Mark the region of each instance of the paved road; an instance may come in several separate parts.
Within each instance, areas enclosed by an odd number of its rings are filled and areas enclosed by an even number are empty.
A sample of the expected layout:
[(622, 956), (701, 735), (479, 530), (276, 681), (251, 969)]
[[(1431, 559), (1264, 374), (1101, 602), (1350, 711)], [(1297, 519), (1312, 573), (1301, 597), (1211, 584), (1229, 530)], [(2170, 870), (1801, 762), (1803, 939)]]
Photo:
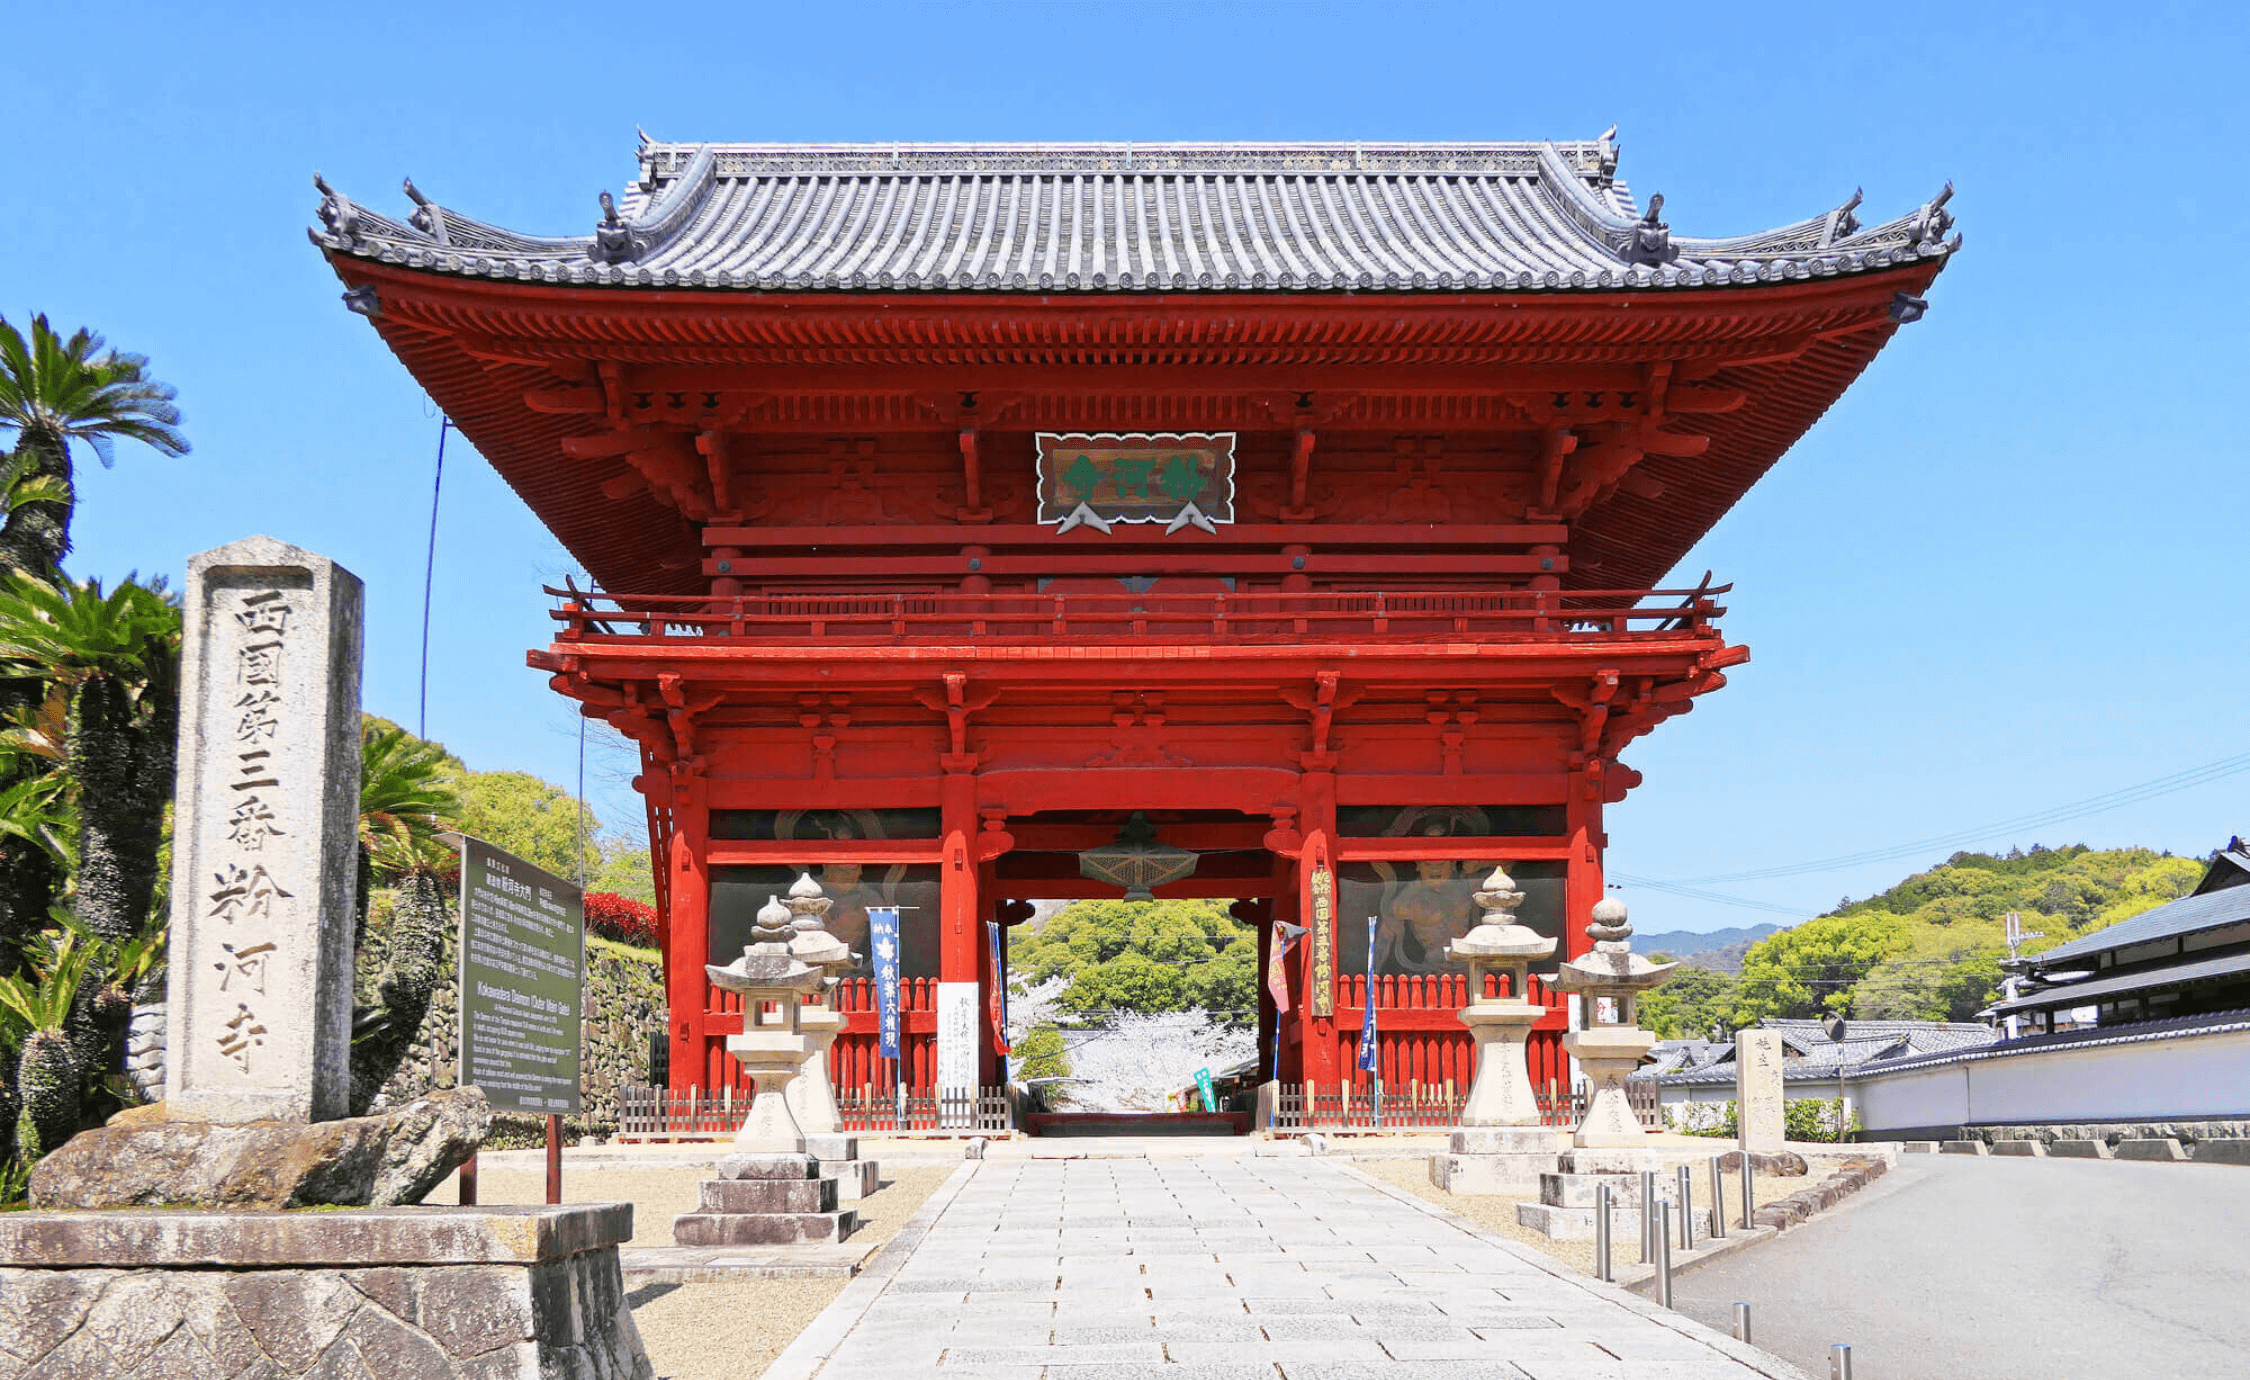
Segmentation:
[(1602, 1285), (1316, 1159), (985, 1161), (958, 1188), (914, 1246), (881, 1256), (767, 1373), (824, 1380), (1038, 1380), (1441, 1380), (1748, 1380), (1795, 1375), (1786, 1365), (1616, 1288)]
[(1768, 1243), (1678, 1278), (1674, 1304), (1691, 1315), (1730, 1329), (1734, 1301), (1751, 1302), (1756, 1342), (1817, 1375), (1826, 1375), (1831, 1343), (1852, 1343), (1855, 1380), (2114, 1380), (2125, 1375), (2190, 1380), (2250, 1375), (2250, 1169), (2220, 1165), (1912, 1156), (1855, 1200)]

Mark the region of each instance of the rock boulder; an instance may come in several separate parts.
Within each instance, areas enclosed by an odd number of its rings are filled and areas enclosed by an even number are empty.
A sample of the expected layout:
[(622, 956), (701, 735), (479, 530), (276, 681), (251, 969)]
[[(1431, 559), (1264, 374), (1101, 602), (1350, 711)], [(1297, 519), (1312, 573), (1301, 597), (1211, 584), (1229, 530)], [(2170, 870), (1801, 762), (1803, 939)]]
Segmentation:
[(481, 1146), (491, 1115), (482, 1094), (472, 1088), (435, 1092), (387, 1115), (307, 1123), (272, 1121), (233, 1124), (167, 1119), (108, 1126), (82, 1133), (39, 1162), (31, 1176), (29, 1199), (35, 1209), (108, 1209), (134, 1207), (198, 1207), (243, 1210), (322, 1206), (389, 1206), (416, 1202)]

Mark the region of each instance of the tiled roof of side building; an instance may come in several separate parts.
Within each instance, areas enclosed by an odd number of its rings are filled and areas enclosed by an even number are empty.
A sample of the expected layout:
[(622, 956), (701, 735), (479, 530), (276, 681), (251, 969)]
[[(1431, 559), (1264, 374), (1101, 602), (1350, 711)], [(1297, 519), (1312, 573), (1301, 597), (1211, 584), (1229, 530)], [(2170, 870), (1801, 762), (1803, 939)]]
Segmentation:
[(1496, 143), (827, 145), (642, 143), (639, 178), (619, 200), (602, 193), (603, 218), (586, 235), (543, 237), (502, 229), (436, 204), (407, 182), (414, 210), (400, 221), (319, 185), (324, 194), (315, 241), (333, 252), (454, 276), (554, 284), (770, 290), (1119, 291), (1559, 291), (1716, 287), (1850, 275), (1946, 257), (1960, 246), (1943, 192), (1904, 217), (1868, 226), (1858, 220), (1859, 194), (1818, 216), (1758, 234), (1700, 239), (1670, 232), (1657, 196), (1643, 209), (1616, 175), (1617, 144), (1609, 134), (1593, 141)]
[(2250, 921), (2250, 886), (2239, 885), (2185, 897), (2032, 956), (2035, 966), (2045, 969), (2110, 950), (2183, 936), (2188, 934)]

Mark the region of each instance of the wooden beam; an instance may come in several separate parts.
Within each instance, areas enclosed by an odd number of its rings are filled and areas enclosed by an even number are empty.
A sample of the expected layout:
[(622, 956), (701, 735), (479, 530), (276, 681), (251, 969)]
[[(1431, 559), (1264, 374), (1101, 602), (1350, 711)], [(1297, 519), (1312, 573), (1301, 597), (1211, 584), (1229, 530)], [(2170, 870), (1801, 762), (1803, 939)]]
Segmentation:
[(1222, 525), (1215, 535), (1191, 527), (1168, 536), (1157, 524), (1118, 524), (1107, 536), (1084, 527), (1059, 535), (1052, 525), (1018, 524), (989, 525), (911, 524), (868, 526), (818, 526), (714, 525), (703, 528), (702, 541), (707, 546), (847, 548), (980, 545), (994, 550), (1015, 544), (1074, 550), (1139, 546), (1214, 548), (1241, 545), (1379, 546), (1388, 549), (1431, 546), (1502, 547), (1568, 543), (1570, 527), (1559, 523), (1491, 524), (1252, 524)]
[[(1484, 575), (1563, 573), (1568, 559), (1521, 555), (1361, 553), (1314, 553), (1304, 557), (1301, 570), (1284, 555), (1163, 554), (1089, 553), (1082, 546), (1065, 555), (981, 556), (979, 573), (991, 577), (1073, 575), (1253, 574)], [(706, 576), (742, 579), (811, 577), (869, 579), (962, 578), (972, 573), (966, 556), (875, 556), (840, 550), (834, 556), (704, 559), (701, 569)]]

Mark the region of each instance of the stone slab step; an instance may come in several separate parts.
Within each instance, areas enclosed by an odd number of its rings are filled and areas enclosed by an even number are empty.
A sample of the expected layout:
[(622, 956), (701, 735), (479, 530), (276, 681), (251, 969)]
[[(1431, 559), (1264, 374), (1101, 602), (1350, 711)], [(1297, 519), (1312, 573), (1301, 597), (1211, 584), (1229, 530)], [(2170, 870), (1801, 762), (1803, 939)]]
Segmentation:
[(2113, 1154), (2105, 1141), (2082, 1139), (2066, 1139), (2056, 1141), (2047, 1146), (2048, 1156), (2061, 1158), (2111, 1159)]
[(700, 1210), (705, 1213), (830, 1213), (836, 1211), (839, 1194), (836, 1181), (829, 1179), (748, 1179), (740, 1180), (716, 1179), (700, 1181), (699, 1190)]
[(1989, 1147), (1982, 1140), (1947, 1140), (1941, 1147), (1941, 1154), (1962, 1154), (1976, 1156), (1984, 1156), (1989, 1154)]
[(856, 1274), (880, 1247), (880, 1243), (800, 1243), (754, 1247), (659, 1247), (622, 1249), (619, 1253), (626, 1288), (635, 1289), (648, 1284), (712, 1283), (740, 1279), (848, 1278)]
[(2119, 1160), (2182, 1161), (2187, 1157), (2177, 1138), (2124, 1139), (2115, 1147), (2114, 1158)]
[(821, 1178), (836, 1185), (838, 1199), (848, 1201), (855, 1201), (873, 1195), (880, 1186), (879, 1163), (873, 1160), (850, 1159), (820, 1162)]
[(675, 1218), (674, 1231), (675, 1244), (682, 1247), (778, 1245), (799, 1242), (843, 1242), (857, 1226), (856, 1210), (828, 1212), (759, 1214), (743, 1213), (690, 1213)]
[(2003, 1157), (2047, 1157), (2047, 1147), (2041, 1142), (2029, 1140), (2004, 1140), (1993, 1143), (1991, 1150), (1993, 1155)]
[(2193, 1158), (2198, 1162), (2250, 1165), (2250, 1139), (2230, 1138), (2213, 1138), (2197, 1142)]
[(1536, 1191), (1543, 1178), (1551, 1177), (1556, 1155), (1551, 1153), (1437, 1154), (1430, 1158), (1430, 1183), (1457, 1195), (1499, 1194), (1518, 1195)]

